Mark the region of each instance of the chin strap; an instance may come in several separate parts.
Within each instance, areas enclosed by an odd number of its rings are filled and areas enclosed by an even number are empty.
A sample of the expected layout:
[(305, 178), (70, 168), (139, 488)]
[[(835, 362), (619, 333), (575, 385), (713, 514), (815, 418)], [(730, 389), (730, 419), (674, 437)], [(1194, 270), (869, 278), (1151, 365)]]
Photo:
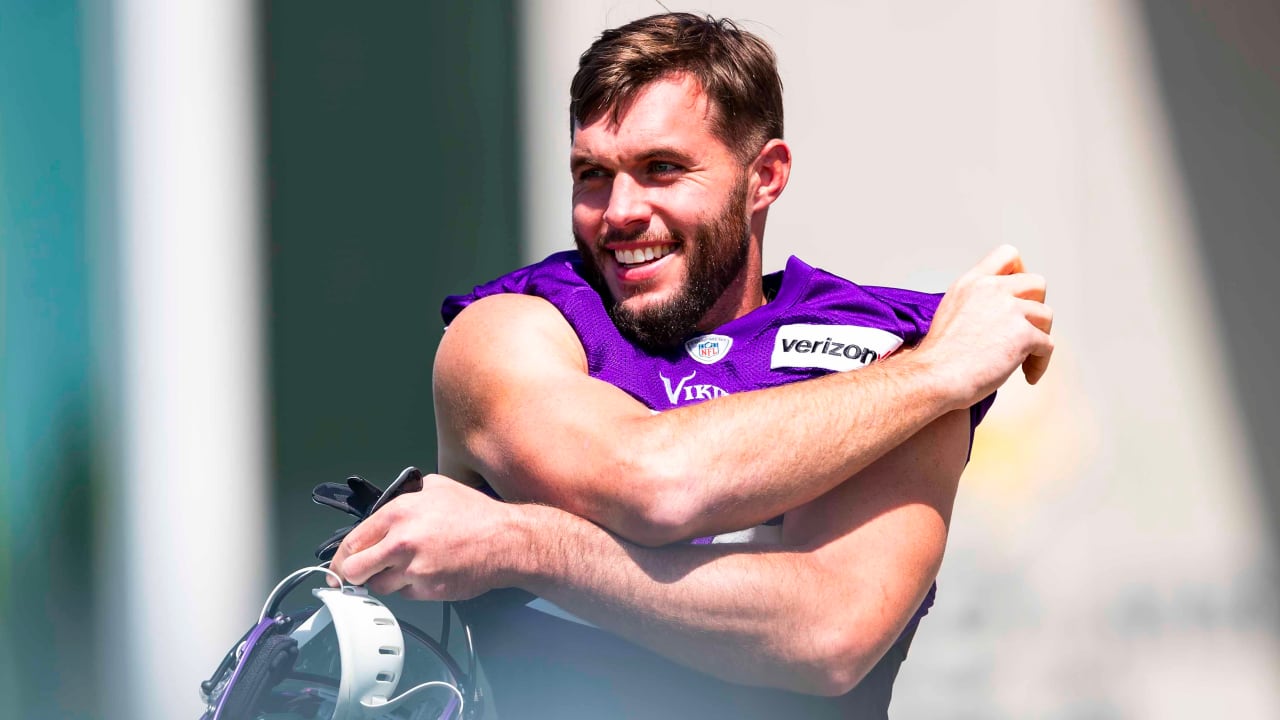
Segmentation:
[[(265, 696), (289, 674), (297, 660), (299, 644), (283, 631), (284, 621), (277, 618), (265, 618), (252, 628), (244, 640), (228, 657), (212, 678), (201, 685), (202, 696), (210, 705), (201, 720), (239, 720), (250, 717), (251, 710), (260, 704)], [(218, 676), (230, 668), (229, 662), (235, 662), (234, 671), (227, 675), (221, 685), (216, 685)], [(214, 704), (214, 693), (219, 694)]]
[(396, 497), (407, 492), (416, 492), (422, 488), (422, 473), (415, 467), (411, 466), (404, 469), (396, 480), (384, 491), (359, 476), (351, 476), (343, 483), (326, 482), (316, 486), (312, 492), (312, 498), (315, 503), (336, 509), (356, 518), (355, 523), (338, 529), (315, 550), (315, 556), (322, 561), (328, 561), (333, 557), (344, 538), (361, 522)]

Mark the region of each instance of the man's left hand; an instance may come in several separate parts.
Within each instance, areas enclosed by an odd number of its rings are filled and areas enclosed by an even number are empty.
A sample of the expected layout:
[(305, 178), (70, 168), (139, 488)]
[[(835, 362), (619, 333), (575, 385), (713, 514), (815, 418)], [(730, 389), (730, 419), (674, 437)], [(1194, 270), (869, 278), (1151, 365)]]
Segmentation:
[(512, 553), (505, 549), (513, 508), (438, 474), (424, 477), (422, 490), (397, 497), (360, 524), (347, 536), (331, 561), (331, 569), (349, 583), (366, 586), (373, 593), (383, 595), (399, 592), (413, 600), (463, 600), (504, 585), (505, 563)]

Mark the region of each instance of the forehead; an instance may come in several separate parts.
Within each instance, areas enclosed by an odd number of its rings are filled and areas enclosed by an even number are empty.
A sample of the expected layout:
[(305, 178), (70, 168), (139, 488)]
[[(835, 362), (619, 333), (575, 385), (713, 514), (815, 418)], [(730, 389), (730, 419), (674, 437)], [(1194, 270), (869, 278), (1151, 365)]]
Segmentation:
[(635, 153), (641, 154), (654, 148), (677, 147), (689, 150), (728, 150), (713, 131), (711, 106), (699, 83), (690, 76), (680, 75), (657, 80), (643, 87), (615, 122), (607, 110), (585, 125), (575, 127), (573, 138), (573, 154), (578, 155), (605, 156)]

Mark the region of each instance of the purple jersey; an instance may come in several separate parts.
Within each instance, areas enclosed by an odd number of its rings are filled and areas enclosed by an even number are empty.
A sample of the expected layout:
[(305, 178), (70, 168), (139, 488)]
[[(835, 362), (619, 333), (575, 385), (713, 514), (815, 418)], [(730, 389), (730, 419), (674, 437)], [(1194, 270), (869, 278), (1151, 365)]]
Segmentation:
[[(942, 295), (900, 289), (862, 286), (810, 266), (793, 256), (784, 271), (765, 276), (764, 283), (770, 302), (705, 334), (690, 338), (682, 348), (659, 354), (644, 350), (622, 336), (608, 315), (600, 294), (583, 278), (579, 253), (567, 250), (475, 288), (471, 294), (447, 297), (441, 310), (446, 325), (469, 304), (482, 297), (504, 293), (527, 294), (545, 298), (558, 309), (573, 328), (586, 351), (589, 375), (621, 388), (653, 410), (660, 411), (736, 393), (786, 384), (835, 372), (856, 370), (889, 355), (901, 347), (912, 347), (923, 338)], [(698, 541), (768, 541), (772, 535), (760, 528)], [(993, 395), (971, 409), (971, 433), (993, 401)], [(908, 630), (930, 609), (937, 586), (932, 587), (910, 623)]]
[[(656, 354), (637, 347), (617, 331), (599, 294), (583, 277), (578, 253), (564, 251), (478, 287), (471, 294), (448, 297), (441, 311), (446, 325), (475, 299), (507, 292), (543, 297), (559, 310), (583, 344), (591, 376), (619, 387), (656, 412), (713, 399), (728, 394), (781, 385), (834, 372), (856, 370), (921, 341), (941, 296), (897, 289), (860, 286), (790, 258), (784, 271), (764, 277), (767, 304), (710, 332), (689, 338), (681, 348)], [(491, 592), (464, 606), (479, 629), (474, 639), (500, 707), (518, 708), (527, 717), (796, 717), (817, 718), (884, 717), (895, 677), (919, 621), (934, 601), (933, 586), (899, 639), (855, 690), (836, 698), (808, 696), (769, 688), (736, 685), (694, 672), (592, 626), (538, 597), (525, 605), (507, 603)], [(780, 536), (778, 523), (696, 541), (774, 543)], [(971, 431), (992, 403), (990, 397), (971, 409)], [(659, 714), (652, 706), (656, 698), (668, 698)]]
[(522, 293), (542, 297), (557, 307), (576, 332), (585, 349), (590, 375), (621, 388), (649, 407), (660, 411), (733, 393), (781, 385), (838, 371), (855, 370), (887, 356), (903, 345), (912, 346), (923, 337), (941, 296), (896, 289), (863, 287), (811, 267), (792, 256), (785, 271), (765, 277), (766, 288), (774, 290), (771, 302), (706, 334), (689, 339), (681, 349), (657, 355), (637, 347), (621, 335), (609, 317), (599, 294), (581, 277), (577, 252), (563, 252), (480, 286), (469, 295), (448, 297), (442, 310), (446, 325), (469, 303), (481, 297), (501, 293)]

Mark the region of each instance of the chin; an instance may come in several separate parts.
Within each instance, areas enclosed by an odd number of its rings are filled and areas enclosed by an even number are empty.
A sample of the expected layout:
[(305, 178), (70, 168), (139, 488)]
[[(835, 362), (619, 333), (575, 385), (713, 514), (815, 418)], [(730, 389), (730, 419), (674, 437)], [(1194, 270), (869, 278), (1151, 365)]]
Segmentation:
[(648, 291), (634, 292), (618, 303), (621, 309), (634, 316), (643, 317), (658, 312), (670, 303), (674, 294), (670, 292)]

